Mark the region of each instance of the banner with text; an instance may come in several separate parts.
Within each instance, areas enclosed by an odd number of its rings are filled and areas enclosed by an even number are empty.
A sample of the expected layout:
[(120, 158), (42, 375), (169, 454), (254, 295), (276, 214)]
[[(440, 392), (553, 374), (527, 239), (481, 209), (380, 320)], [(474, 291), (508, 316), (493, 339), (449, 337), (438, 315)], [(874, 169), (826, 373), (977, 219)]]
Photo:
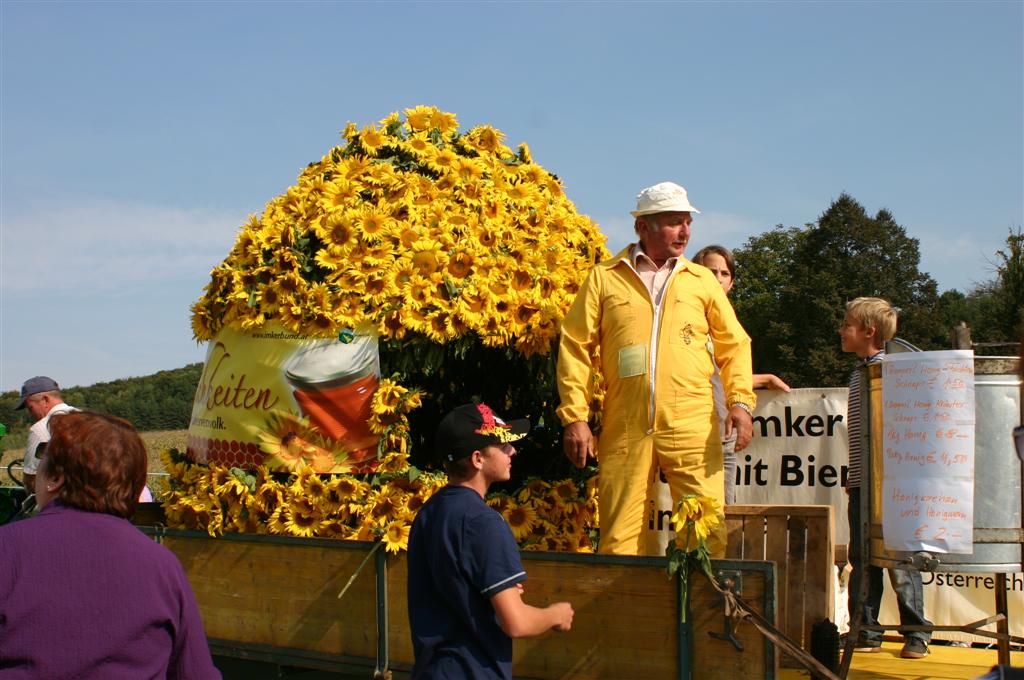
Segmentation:
[[(846, 520), (846, 495), (843, 489), (848, 471), (848, 441), (846, 423), (846, 408), (848, 393), (846, 388), (804, 388), (785, 393), (777, 391), (757, 391), (758, 405), (753, 418), (753, 439), (748, 447), (737, 454), (736, 487), (736, 502), (741, 504), (832, 505), (836, 511), (836, 543), (848, 543), (848, 524)], [(673, 510), (669, 488), (663, 479), (658, 479), (652, 494), (654, 508), (649, 509), (647, 532), (648, 554), (662, 555), (673, 535), (669, 520)]]

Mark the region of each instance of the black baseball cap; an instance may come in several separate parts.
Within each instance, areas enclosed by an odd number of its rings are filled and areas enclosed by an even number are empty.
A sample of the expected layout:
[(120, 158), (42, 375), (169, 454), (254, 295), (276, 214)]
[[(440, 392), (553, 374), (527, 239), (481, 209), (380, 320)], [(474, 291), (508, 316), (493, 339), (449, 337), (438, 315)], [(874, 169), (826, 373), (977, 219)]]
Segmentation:
[(42, 392), (59, 391), (59, 387), (56, 381), (51, 378), (44, 376), (37, 376), (26, 380), (21, 389), (20, 398), (15, 407), (16, 411), (24, 408), (28, 397)]
[(461, 459), (488, 445), (509, 443), (523, 439), (530, 430), (529, 419), (520, 419), (507, 422), (500, 418), (485, 403), (462, 405), (448, 413), (441, 421), (435, 437), (435, 451), (439, 458), (450, 461)]

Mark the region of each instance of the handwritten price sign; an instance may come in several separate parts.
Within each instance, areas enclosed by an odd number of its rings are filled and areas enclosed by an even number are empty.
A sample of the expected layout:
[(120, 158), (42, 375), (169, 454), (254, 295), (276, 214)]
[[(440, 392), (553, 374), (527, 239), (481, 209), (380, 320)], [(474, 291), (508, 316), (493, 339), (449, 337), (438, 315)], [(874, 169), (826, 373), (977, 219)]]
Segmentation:
[(883, 464), (883, 529), (886, 547), (891, 550), (971, 553), (973, 548), (974, 434), (974, 364), (971, 350), (887, 354), (882, 366), (884, 447)]

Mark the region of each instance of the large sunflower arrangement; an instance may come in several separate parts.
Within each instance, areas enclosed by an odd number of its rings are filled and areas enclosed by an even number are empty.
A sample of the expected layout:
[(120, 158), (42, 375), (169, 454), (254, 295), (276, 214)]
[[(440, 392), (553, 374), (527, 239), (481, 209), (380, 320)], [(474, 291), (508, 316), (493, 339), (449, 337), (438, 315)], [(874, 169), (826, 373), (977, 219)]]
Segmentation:
[[(301, 172), (296, 183), (243, 226), (227, 259), (213, 270), (204, 294), (192, 307), (192, 329), (197, 340), (210, 340), (225, 326), (256, 330), (272, 320), (291, 331), (329, 338), (351, 328), (374, 326), (379, 333), (382, 374), (400, 385), (429, 396), (415, 416), (377, 424), (390, 433), (409, 434), (415, 459), (441, 414), (473, 397), (538, 422), (556, 424), (553, 350), (560, 323), (592, 265), (609, 257), (598, 225), (576, 211), (557, 177), (535, 163), (525, 143), (514, 152), (503, 143), (504, 133), (484, 124), (463, 132), (453, 114), (420, 105), (362, 127), (350, 123), (342, 133), (345, 141)], [(551, 426), (532, 437), (535, 449), (550, 451), (559, 434)], [(551, 475), (554, 455), (527, 462), (523, 471)]]
[[(171, 460), (172, 482), (166, 509), (169, 524), (210, 531), (249, 531), (382, 540), (390, 550), (403, 548), (414, 512), (445, 479), (440, 473), (419, 473), (430, 468), (430, 437), (442, 414), (460, 404), (479, 399), (510, 415), (529, 417), (536, 427), (517, 458), (516, 474), (558, 478), (569, 471), (560, 449), (553, 351), (560, 323), (592, 265), (609, 256), (597, 225), (574, 209), (557, 177), (535, 163), (525, 143), (512, 152), (500, 131), (484, 124), (461, 132), (455, 115), (420, 105), (362, 127), (350, 123), (342, 133), (344, 141), (298, 175), (298, 181), (242, 227), (228, 257), (212, 273), (203, 295), (191, 308), (195, 339), (210, 340), (225, 326), (254, 331), (271, 322), (308, 336), (333, 337), (355, 328), (375, 327), (379, 336), (382, 379), (373, 400), (372, 430), (382, 437), (376, 475), (319, 477), (316, 461), (326, 447), (314, 437), (273, 441), (274, 464), (292, 473), (287, 482), (259, 467), (250, 471)], [(534, 479), (516, 493), (495, 496), (524, 548), (588, 550), (597, 523), (593, 487), (579, 478), (550, 483)]]

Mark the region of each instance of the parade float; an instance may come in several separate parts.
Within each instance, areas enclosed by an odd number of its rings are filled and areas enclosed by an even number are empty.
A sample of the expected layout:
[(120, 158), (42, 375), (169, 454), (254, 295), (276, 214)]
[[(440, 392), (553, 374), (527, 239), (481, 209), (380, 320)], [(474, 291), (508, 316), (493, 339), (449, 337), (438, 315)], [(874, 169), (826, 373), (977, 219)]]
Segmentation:
[[(613, 557), (593, 554), (599, 535), (594, 470), (574, 471), (561, 454), (554, 355), (561, 320), (591, 267), (608, 256), (599, 227), (574, 209), (559, 178), (534, 162), (525, 143), (512, 152), (497, 129), (483, 125), (461, 132), (454, 114), (419, 106), (370, 125), (345, 127), (343, 143), (303, 169), (296, 183), (240, 228), (236, 242), (191, 310), (194, 335), (209, 348), (190, 423), (187, 450), (165, 452), (171, 484), (158, 516), (136, 522), (179, 555), (194, 586), (214, 653), (371, 674), (408, 672), (413, 660), (406, 613), (404, 552), (415, 511), (447, 480), (431, 455), (432, 430), (443, 414), (463, 402), (484, 401), (505, 414), (529, 418), (535, 427), (517, 455), (512, 485), (491, 494), (486, 501), (506, 518), (524, 552), (528, 602), (570, 600), (578, 613), (571, 635), (515, 642), (515, 674), (532, 678), (775, 677), (779, 662), (776, 644), (796, 652), (811, 623), (803, 607), (777, 612), (777, 583), (797, 597), (807, 582), (823, 589), (815, 614), (830, 614), (832, 513), (829, 507), (787, 513), (755, 509), (730, 512), (730, 555), (751, 558), (710, 562), (695, 549), (664, 557)], [(774, 644), (757, 630), (791, 618), (798, 648), (776, 637)], [(823, 546), (821, 565), (804, 563), (806, 541)], [(599, 414), (602, 397), (599, 376), (593, 377), (593, 412)], [(767, 523), (782, 531), (782, 543), (764, 541)], [(696, 527), (694, 516), (674, 517), (677, 527)], [(799, 547), (800, 560), (789, 560), (789, 545)], [(679, 578), (702, 572), (712, 578)]]

